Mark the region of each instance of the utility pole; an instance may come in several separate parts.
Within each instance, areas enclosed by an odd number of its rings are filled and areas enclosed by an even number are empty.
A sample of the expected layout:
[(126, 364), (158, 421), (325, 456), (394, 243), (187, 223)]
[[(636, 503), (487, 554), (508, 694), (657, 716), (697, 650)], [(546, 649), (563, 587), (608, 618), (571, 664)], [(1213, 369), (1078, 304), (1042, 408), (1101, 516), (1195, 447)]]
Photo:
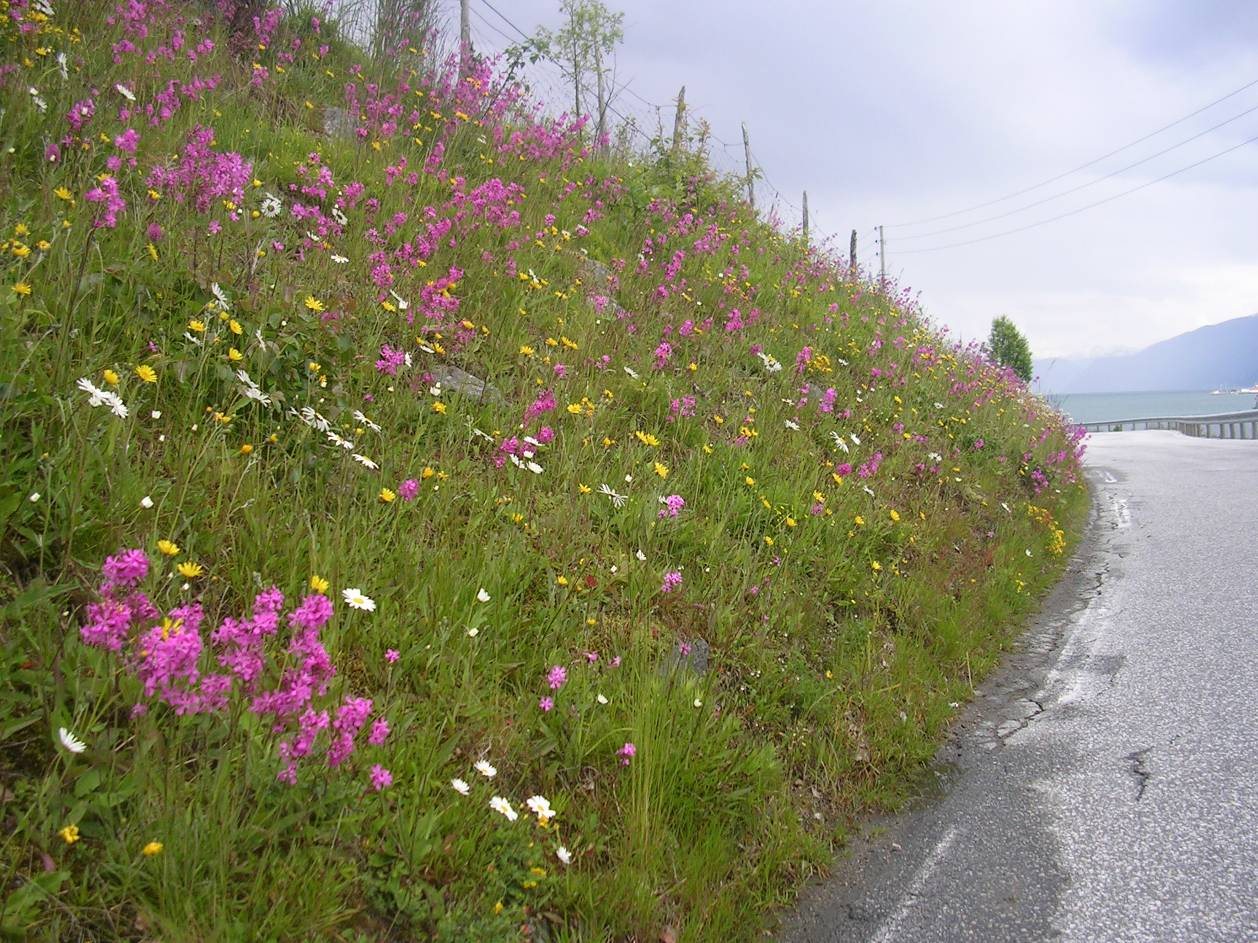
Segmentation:
[(671, 154), (675, 159), (681, 146), (685, 130), (685, 87), (683, 84), (677, 97)]
[(880, 286), (885, 293), (886, 287), (886, 247), (884, 231), (884, 227), (879, 224), (879, 250), (880, 272)]
[(805, 244), (808, 244), (809, 232), (809, 219), (808, 198), (807, 191), (804, 189), (802, 200), (802, 233)]
[(470, 0), (460, 0), (460, 59), (461, 77), (465, 77), (471, 72), (471, 44), (470, 21)]
[(747, 127), (744, 121), (742, 124), (742, 134), (744, 143), (746, 172), (746, 182), (748, 194), (748, 202), (753, 211), (755, 208), (755, 202), (754, 185), (752, 169), (752, 161)]
[(857, 229), (851, 231), (850, 243), (849, 262), (849, 272), (854, 277), (858, 269), (857, 256)]

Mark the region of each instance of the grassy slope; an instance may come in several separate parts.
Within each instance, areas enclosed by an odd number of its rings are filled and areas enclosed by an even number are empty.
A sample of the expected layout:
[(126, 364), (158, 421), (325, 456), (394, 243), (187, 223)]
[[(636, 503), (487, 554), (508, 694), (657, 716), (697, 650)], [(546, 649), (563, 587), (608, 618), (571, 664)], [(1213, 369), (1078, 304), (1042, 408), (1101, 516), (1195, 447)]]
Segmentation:
[[(350, 75), (356, 54), (305, 22), (282, 25), (267, 48), (234, 58), (213, 18), (198, 28), (182, 3), (145, 12), (143, 33), (88, 3), (46, 21), (8, 0), (1, 198), (0, 394), (3, 398), (0, 577), (4, 685), (0, 687), (6, 933), (34, 939), (652, 939), (671, 926), (682, 940), (746, 939), (825, 857), (857, 810), (902, 797), (952, 711), (1059, 568), (1053, 530), (1078, 523), (1085, 496), (1062, 419), (972, 352), (951, 349), (916, 315), (755, 218), (696, 157), (597, 158), (564, 126), (529, 120), (486, 75), (455, 93), (415, 73)], [(252, 711), (240, 679), (222, 711), (183, 716), (142, 691), (140, 642), (115, 655), (81, 639), (105, 556), (142, 547), (153, 563), (144, 585), (160, 611), (199, 598), (207, 610), (200, 671), (216, 672), (209, 631), (274, 584), (295, 603), (319, 574), (337, 611), (321, 634), (338, 672), (317, 709), (358, 693), (393, 730), (329, 770), (323, 733), (294, 786), (276, 782), (278, 735)], [(227, 193), (198, 208), (171, 182), (149, 184), (153, 166), (174, 166), (196, 124), (214, 127), (214, 149), (252, 162), (243, 199)], [(355, 81), (366, 136), (329, 139), (316, 132), (324, 106), (340, 104)], [(87, 199), (113, 154), (123, 209), (115, 227), (92, 228), (104, 205)], [(555, 438), (536, 450), (537, 475), (502, 458), (501, 443), (546, 425)], [(169, 84), (219, 78), (156, 124), (141, 113)], [(447, 363), (491, 381), (500, 396), (479, 401), (433, 383)], [(266, 644), (265, 690), (291, 662), (286, 622)], [(130, 410), (122, 420), (75, 388), (80, 376), (119, 394)], [(375, 471), (291, 414), (314, 407)], [(213, 38), (216, 48), (162, 57), (180, 15), (188, 47)], [(383, 258), (414, 325), (371, 278)], [(411, 354), (394, 377), (375, 367), (383, 343)], [(711, 649), (707, 673), (676, 667), (681, 649)], [(558, 813), (541, 828), (522, 803), (541, 793)], [(269, 408), (242, 395), (240, 367), (273, 398)], [(322, 165), (333, 177), (325, 197), (299, 195)], [(366, 189), (338, 223), (332, 205), (357, 181)], [(64, 115), (89, 98), (96, 114), (76, 133)], [(114, 141), (129, 126), (139, 133), (135, 168)], [(541, 392), (552, 391), (557, 408), (520, 424)], [(77, 756), (57, 743), (63, 725), (88, 742)], [(347, 587), (375, 598), (374, 613), (345, 604)], [(488, 808), (493, 794), (521, 813), (514, 823)], [(390, 769), (392, 786), (371, 789), (372, 765)], [(110, 46), (129, 34), (139, 50), (112, 59)], [(284, 201), (277, 219), (261, 212), (268, 191)], [(659, 516), (669, 494), (685, 500), (676, 518)], [(370, 75), (380, 79), (378, 116), (367, 103)], [(854, 470), (878, 453), (882, 463), (867, 479)], [(568, 671), (558, 691), (545, 681), (553, 665)], [(479, 758), (497, 766), (492, 781), (472, 771)], [(604, 483), (628, 498), (621, 507), (596, 489)], [(315, 208), (314, 219), (294, 220), (293, 202)], [(194, 561), (205, 572), (186, 579), (174, 567)], [(490, 179), (520, 188), (478, 191)]]

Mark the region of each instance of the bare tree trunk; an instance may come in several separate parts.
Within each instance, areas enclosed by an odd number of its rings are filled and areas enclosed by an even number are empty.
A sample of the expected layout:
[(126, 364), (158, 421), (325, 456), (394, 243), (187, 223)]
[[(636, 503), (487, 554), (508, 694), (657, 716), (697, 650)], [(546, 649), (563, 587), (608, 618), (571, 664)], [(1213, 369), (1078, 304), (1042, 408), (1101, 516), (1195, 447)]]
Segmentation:
[(598, 103), (597, 126), (596, 139), (599, 143), (600, 150), (606, 127), (606, 114), (608, 103), (605, 88), (604, 74), (602, 64), (601, 51), (596, 44), (595, 49), (595, 66)]

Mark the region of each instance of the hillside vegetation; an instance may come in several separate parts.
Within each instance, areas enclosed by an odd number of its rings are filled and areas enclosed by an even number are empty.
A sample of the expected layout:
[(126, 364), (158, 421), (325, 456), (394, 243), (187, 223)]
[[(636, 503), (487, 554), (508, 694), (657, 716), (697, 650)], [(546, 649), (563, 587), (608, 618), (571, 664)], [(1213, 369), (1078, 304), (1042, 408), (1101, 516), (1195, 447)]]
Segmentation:
[(373, 64), (317, 16), (264, 15), (226, 29), (233, 5), (133, 0), (112, 4), (3, 0), (0, 168), (0, 772), (4, 935), (17, 940), (750, 940), (828, 856), (860, 810), (902, 799), (951, 716), (1058, 570), (1086, 506), (1077, 435), (1012, 375), (949, 343), (911, 308), (822, 251), (759, 220), (693, 148), (623, 155), (597, 145), (580, 119), (548, 116), (482, 61), (462, 80), (410, 38)]

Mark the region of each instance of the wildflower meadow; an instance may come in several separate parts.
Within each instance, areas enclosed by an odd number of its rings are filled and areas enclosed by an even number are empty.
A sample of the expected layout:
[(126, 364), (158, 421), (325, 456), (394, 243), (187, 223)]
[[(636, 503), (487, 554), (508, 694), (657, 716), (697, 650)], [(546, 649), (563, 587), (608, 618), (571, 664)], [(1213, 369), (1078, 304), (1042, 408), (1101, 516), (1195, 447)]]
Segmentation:
[(241, 0), (0, 0), (0, 816), (0, 930), (5, 938), (55, 941), (752, 940), (827, 861), (861, 811), (903, 800), (953, 714), (1057, 574), (1084, 521), (1080, 434), (975, 346), (959, 349), (921, 315), (910, 298), (746, 206), (736, 182), (709, 171), (700, 141), (628, 152), (595, 137), (587, 120), (533, 100), (503, 63), (431, 55), (419, 34), (372, 59), (314, 7), (289, 14)]

